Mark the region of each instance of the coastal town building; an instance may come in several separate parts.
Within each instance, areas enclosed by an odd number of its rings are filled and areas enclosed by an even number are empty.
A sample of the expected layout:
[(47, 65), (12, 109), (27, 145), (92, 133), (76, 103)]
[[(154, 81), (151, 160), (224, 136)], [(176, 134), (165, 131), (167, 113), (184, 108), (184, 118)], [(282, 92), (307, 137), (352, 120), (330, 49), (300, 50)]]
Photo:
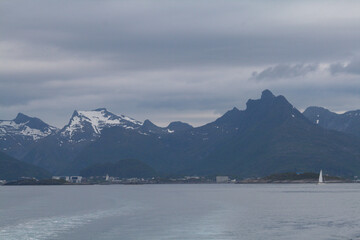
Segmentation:
[(81, 183), (82, 181), (82, 176), (71, 176), (70, 178), (70, 182), (73, 183)]
[(57, 180), (65, 180), (66, 182), (75, 183), (81, 183), (82, 181), (82, 176), (52, 176), (52, 179)]
[(228, 183), (230, 179), (229, 178), (228, 176), (216, 176), (216, 183)]

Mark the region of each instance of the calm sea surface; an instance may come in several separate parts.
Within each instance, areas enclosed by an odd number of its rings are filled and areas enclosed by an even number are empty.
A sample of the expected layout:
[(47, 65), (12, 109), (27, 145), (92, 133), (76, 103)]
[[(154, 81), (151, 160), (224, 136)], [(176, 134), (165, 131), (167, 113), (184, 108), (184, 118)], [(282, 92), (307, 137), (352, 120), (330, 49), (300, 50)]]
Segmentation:
[(303, 184), (231, 185), (212, 184), (208, 185), (150, 185), (66, 186), (0, 186), (0, 239), (87, 239), (157, 239), (192, 239), (277, 239), (360, 239), (360, 184), (327, 184), (323, 185)]

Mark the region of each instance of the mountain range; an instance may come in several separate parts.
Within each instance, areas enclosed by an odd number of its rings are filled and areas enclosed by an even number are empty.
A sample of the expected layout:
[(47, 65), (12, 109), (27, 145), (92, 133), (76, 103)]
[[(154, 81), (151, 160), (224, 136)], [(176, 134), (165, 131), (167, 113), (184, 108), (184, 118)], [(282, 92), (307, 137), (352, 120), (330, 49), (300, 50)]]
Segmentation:
[[(350, 176), (360, 174), (360, 137), (359, 111), (354, 111), (343, 114), (336, 114), (320, 107), (310, 107), (302, 114), (282, 96), (274, 96), (271, 91), (265, 90), (258, 100), (248, 100), (245, 111), (234, 108), (213, 122), (197, 128), (183, 122), (174, 122), (165, 127), (159, 127), (148, 120), (141, 122), (123, 115), (118, 116), (102, 108), (89, 111), (74, 111), (69, 123), (61, 129), (52, 127), (38, 119), (19, 114), (13, 121), (0, 121), (0, 150), (20, 159), (24, 162), (42, 167), (54, 174), (78, 174), (86, 169), (106, 163), (108, 168), (123, 159), (137, 159), (161, 174), (168, 175), (213, 175), (220, 174), (247, 177), (263, 176), (274, 173), (291, 171), (302, 172), (318, 171), (322, 169), (333, 175)], [(29, 120), (36, 121), (38, 125), (34, 124)]]
[(320, 107), (308, 107), (303, 113), (311, 122), (320, 126), (327, 129), (330, 129), (350, 134), (360, 137), (360, 110), (353, 111), (349, 111), (342, 114), (338, 114), (330, 111), (327, 109)]

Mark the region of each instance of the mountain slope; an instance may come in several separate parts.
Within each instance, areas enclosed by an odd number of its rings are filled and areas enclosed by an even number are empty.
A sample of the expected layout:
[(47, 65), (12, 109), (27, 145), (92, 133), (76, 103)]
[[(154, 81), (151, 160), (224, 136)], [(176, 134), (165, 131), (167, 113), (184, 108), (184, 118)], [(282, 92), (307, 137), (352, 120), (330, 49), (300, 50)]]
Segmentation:
[(90, 111), (74, 111), (74, 112), (69, 122), (59, 133), (62, 138), (68, 141), (85, 141), (92, 140), (99, 136), (104, 128), (110, 128), (108, 127), (118, 126), (129, 129), (134, 129), (139, 128), (142, 124), (141, 122), (125, 116), (124, 115), (118, 116), (112, 113), (107, 111), (106, 108), (100, 108)]
[(16, 157), (22, 157), (27, 150), (27, 148), (35, 142), (45, 137), (50, 135), (55, 134), (58, 129), (49, 125), (45, 123), (41, 120), (37, 118), (30, 117), (21, 113), (20, 112), (14, 120), (0, 120), (0, 150), (5, 152), (10, 155)]
[(92, 164), (108, 161), (112, 162), (124, 158), (133, 158), (140, 159), (162, 173), (175, 174), (198, 174), (202, 175), (217, 174), (227, 174), (245, 176), (264, 176), (272, 173), (281, 172), (302, 171), (306, 172), (317, 171), (321, 168), (335, 175), (350, 175), (360, 173), (360, 140), (344, 134), (324, 129), (312, 123), (306, 118), (282, 96), (274, 96), (269, 90), (265, 90), (259, 100), (248, 100), (246, 110), (241, 111), (236, 108), (229, 111), (215, 121), (204, 126), (164, 135), (158, 134), (145, 135), (135, 131), (115, 127), (103, 132), (101, 137), (83, 150), (67, 168), (77, 172)]
[(41, 168), (25, 163), (15, 159), (4, 153), (0, 152), (0, 179), (3, 180), (3, 179), (8, 180), (16, 180), (22, 177), (34, 177), (39, 179), (46, 178), (50, 177), (50, 174), (48, 172)]
[(342, 114), (338, 114), (330, 111), (327, 109), (320, 107), (308, 107), (303, 114), (312, 122), (324, 128), (338, 131), (354, 135), (360, 137), (360, 110), (353, 111), (349, 111)]
[(330, 173), (342, 175), (346, 175), (357, 174), (360, 170), (360, 142), (355, 138), (333, 131), (323, 129), (313, 124), (307, 119), (282, 96), (275, 97), (267, 91), (264, 91), (261, 99), (257, 100), (249, 100), (247, 104), (247, 108), (243, 113), (244, 116), (239, 125), (243, 126), (241, 133), (223, 141), (209, 156), (201, 162), (200, 166), (205, 166), (203, 169), (204, 172), (239, 174), (245, 176), (263, 176), (271, 173), (291, 171), (317, 171), (321, 169), (325, 169)]
[(108, 111), (104, 107), (90, 111), (74, 111), (69, 123), (56, 133), (40, 140), (29, 149), (26, 154), (21, 160), (44, 168), (53, 173), (60, 173), (64, 167), (68, 165), (81, 150), (92, 142), (99, 138), (103, 130), (116, 126), (121, 128), (135, 130), (133, 129), (138, 129), (144, 124), (124, 115), (118, 116)]

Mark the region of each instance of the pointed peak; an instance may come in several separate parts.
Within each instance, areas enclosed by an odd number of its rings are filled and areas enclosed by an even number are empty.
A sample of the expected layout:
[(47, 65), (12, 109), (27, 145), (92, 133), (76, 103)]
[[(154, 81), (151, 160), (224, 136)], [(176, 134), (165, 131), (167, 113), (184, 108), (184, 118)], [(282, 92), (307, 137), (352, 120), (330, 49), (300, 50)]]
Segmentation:
[(31, 118), (25, 114), (24, 114), (20, 112), (21, 113), (18, 113), (16, 118), (23, 118), (21, 117)]
[(260, 99), (256, 99), (256, 100), (249, 99), (246, 104), (247, 108), (246, 109), (247, 112), (259, 112), (278, 111), (280, 108), (284, 111), (291, 112), (293, 108), (293, 106), (289, 103), (285, 97), (281, 95), (275, 96), (273, 95), (271, 91), (268, 90), (264, 90)]
[(217, 121), (223, 119), (234, 118), (234, 117), (236, 118), (241, 112), (238, 108), (234, 107), (230, 110), (229, 110), (224, 114), (215, 121)]
[(140, 130), (148, 132), (157, 133), (161, 133), (164, 129), (160, 127), (157, 126), (149, 120), (147, 120), (149, 119), (145, 120), (143, 124), (140, 129)]
[[(44, 122), (40, 119), (35, 117), (30, 117), (22, 113), (18, 113), (17, 117), (13, 120), (16, 124), (24, 124), (30, 128), (40, 130), (44, 132), (45, 131), (41, 136), (46, 136), (50, 134), (52, 132), (50, 131), (56, 130), (56, 128), (51, 126)], [(39, 137), (40, 136), (36, 136), (34, 139)]]
[(243, 112), (244, 111), (240, 111), (238, 108), (234, 107), (233, 109), (228, 111), (220, 117), (217, 119), (215, 121), (216, 124), (221, 124), (232, 125), (238, 121), (240, 119)]
[(78, 110), (74, 110), (74, 111), (71, 118), (76, 117), (74, 116), (79, 116), (79, 114)]
[(151, 120), (146, 119), (143, 124), (143, 126), (155, 126), (155, 124), (150, 121)]
[(14, 118), (14, 122), (18, 124), (20, 123), (24, 123), (32, 119), (32, 118), (22, 113), (18, 113), (15, 119)]
[(263, 91), (261, 97), (261, 99), (271, 99), (275, 98), (275, 95), (269, 90), (267, 89)]

